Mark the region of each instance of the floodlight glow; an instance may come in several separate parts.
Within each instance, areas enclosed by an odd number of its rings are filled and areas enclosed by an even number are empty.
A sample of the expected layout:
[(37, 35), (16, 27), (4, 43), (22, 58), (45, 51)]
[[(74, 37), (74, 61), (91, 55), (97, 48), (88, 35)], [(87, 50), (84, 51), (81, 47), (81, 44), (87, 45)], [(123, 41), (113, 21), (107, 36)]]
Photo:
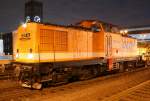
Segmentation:
[(123, 34), (123, 30), (121, 30), (120, 33)]
[(124, 30), (124, 33), (128, 33), (128, 30)]
[(28, 26), (26, 25), (28, 24), (24, 23), (21, 25), (25, 28)]

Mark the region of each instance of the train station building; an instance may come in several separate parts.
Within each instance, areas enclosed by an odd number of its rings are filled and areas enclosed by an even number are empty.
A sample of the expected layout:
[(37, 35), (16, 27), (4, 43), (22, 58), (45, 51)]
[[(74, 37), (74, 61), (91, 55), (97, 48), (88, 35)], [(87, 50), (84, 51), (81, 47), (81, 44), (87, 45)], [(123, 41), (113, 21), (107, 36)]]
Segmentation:
[(137, 41), (148, 42), (150, 41), (150, 26), (141, 26), (139, 27), (129, 28), (127, 29), (128, 33), (128, 35), (137, 39), (139, 40)]

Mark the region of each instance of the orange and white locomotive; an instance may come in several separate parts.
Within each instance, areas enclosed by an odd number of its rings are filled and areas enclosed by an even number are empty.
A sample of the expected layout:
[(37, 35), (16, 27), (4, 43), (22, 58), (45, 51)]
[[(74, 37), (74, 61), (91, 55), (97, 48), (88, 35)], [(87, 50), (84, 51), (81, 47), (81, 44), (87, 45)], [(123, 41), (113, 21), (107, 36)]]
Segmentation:
[[(78, 80), (76, 79), (82, 80), (87, 79), (98, 76), (102, 73), (107, 71), (122, 70), (132, 67), (136, 66), (138, 63), (137, 40), (132, 38), (127, 37), (120, 34), (119, 33), (120, 30), (115, 26), (110, 24), (104, 23), (100, 21), (89, 20), (82, 21), (74, 26), (65, 26), (50, 24), (43, 24), (30, 22), (25, 25), (21, 25), (17, 30), (15, 34), (14, 47), (14, 66), (19, 67), (21, 70), (20, 79), (25, 87), (26, 86), (35, 88), (40, 85), (46, 82), (47, 83), (53, 84), (67, 82), (71, 80)], [(42, 86), (38, 87), (39, 88)]]

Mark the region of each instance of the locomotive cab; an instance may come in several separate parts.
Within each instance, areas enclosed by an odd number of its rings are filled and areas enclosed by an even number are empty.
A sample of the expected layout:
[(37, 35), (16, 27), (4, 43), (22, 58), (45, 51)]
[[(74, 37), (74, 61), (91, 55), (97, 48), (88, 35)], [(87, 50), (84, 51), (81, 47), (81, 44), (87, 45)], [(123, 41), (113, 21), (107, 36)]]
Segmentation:
[(34, 23), (27, 23), (22, 25), (18, 28), (18, 29), (16, 33), (16, 39), (14, 41), (14, 58), (15, 62), (29, 63), (33, 63), (35, 60), (36, 57), (37, 59), (37, 55), (35, 54), (36, 46), (35, 47), (36, 43), (36, 39), (35, 41), (36, 35), (37, 32), (35, 31), (37, 28), (36, 24)]
[[(20, 80), (23, 87), (30, 87), (30, 88), (32, 87), (38, 89), (42, 88), (40, 83), (37, 84), (36, 79), (37, 81), (37, 78), (35, 79), (32, 78), (38, 77), (39, 72), (37, 66), (35, 69), (34, 67), (35, 61), (36, 63), (39, 59), (38, 58), (38, 54), (36, 54), (36, 50), (38, 47), (36, 45), (37, 40), (35, 40), (37, 36), (37, 24), (35, 23), (28, 23), (21, 25), (17, 30), (15, 33), (14, 48), (14, 64), (13, 64), (16, 68), (19, 67), (19, 73), (20, 71), (19, 80)], [(36, 75), (35, 73), (36, 71)], [(36, 85), (35, 83), (36, 82)]]

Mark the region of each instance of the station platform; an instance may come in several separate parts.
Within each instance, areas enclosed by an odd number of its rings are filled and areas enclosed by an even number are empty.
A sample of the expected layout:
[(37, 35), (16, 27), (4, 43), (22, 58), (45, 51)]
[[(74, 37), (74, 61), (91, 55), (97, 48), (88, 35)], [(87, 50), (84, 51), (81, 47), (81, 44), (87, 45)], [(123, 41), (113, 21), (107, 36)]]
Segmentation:
[(0, 56), (0, 60), (12, 60), (13, 58), (13, 56), (11, 55), (3, 55), (5, 56)]
[(0, 56), (0, 68), (2, 68), (4, 64), (8, 64), (12, 62), (13, 60), (13, 56), (11, 55), (7, 55), (3, 56)]

